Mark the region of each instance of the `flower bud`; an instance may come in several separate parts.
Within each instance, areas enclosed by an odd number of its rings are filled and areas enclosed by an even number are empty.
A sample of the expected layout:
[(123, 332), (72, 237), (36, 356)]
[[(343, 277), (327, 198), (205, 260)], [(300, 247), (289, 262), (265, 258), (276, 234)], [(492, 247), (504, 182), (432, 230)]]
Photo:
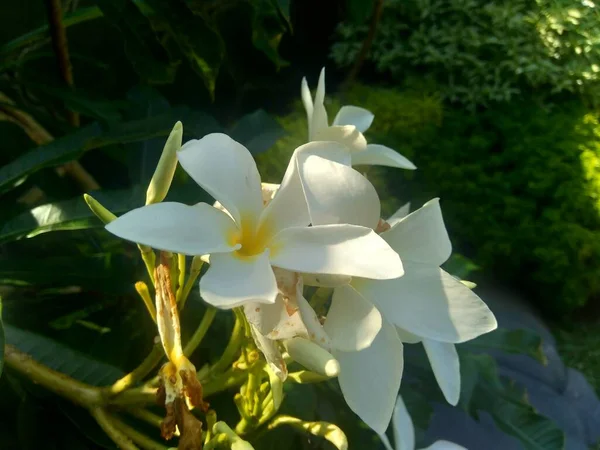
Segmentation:
[(282, 341), (291, 358), (310, 370), (328, 377), (336, 377), (339, 373), (340, 367), (338, 361), (328, 352), (316, 344), (306, 339), (298, 337)]
[(90, 209), (104, 224), (108, 224), (117, 218), (115, 215), (103, 206), (95, 199), (91, 195), (87, 194), (83, 194), (84, 199), (86, 203)]
[(148, 187), (146, 198), (146, 205), (161, 202), (166, 196), (170, 187), (177, 165), (177, 151), (181, 148), (183, 132), (182, 123), (178, 121), (173, 128), (167, 140), (155, 171)]

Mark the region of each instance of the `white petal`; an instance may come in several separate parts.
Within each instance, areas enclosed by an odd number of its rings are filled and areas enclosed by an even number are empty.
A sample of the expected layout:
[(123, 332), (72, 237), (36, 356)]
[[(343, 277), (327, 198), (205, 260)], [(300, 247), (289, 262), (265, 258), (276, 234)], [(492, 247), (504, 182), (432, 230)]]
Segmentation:
[(399, 253), (403, 260), (439, 266), (445, 262), (450, 256), (452, 248), (448, 234), (445, 227), (438, 198), (428, 201), (422, 208), (415, 211), (396, 223), (390, 230), (382, 233), (382, 237)]
[(226, 208), (239, 225), (244, 220), (257, 219), (263, 208), (260, 177), (255, 162), (250, 153), (245, 147), (224, 134), (214, 133), (206, 136), (199, 140), (192, 140), (187, 142), (178, 153), (179, 162), (189, 175), (205, 190)]
[(312, 371), (328, 377), (334, 377), (338, 375), (340, 367), (338, 361), (328, 352), (317, 344), (307, 339), (300, 337), (284, 340), (283, 343), (291, 358), (308, 369)]
[(381, 330), (370, 347), (358, 352), (344, 352), (338, 351), (334, 353), (340, 364), (340, 373), (338, 378), (343, 395), (349, 407), (369, 426), (380, 435), (384, 433), (390, 421), (394, 407), (394, 403), (399, 389), (403, 370), (403, 347), (393, 326), (384, 321)]
[(285, 229), (273, 238), (271, 249), (271, 261), (273, 265), (290, 270), (301, 272), (354, 276), (377, 279), (387, 279), (396, 278), (403, 275), (403, 268), (398, 254), (391, 249), (383, 239), (372, 230), (364, 227), (349, 225), (321, 225), (312, 227), (293, 227)]
[(297, 295), (297, 302), (302, 320), (308, 332), (308, 335), (310, 339), (319, 345), (327, 349), (331, 348), (331, 341), (320, 322), (315, 312), (308, 302), (304, 297), (300, 291)]
[(407, 216), (410, 212), (410, 201), (402, 206), (391, 216), (387, 220), (388, 224), (392, 227), (402, 219)]
[(459, 358), (454, 344), (435, 341), (434, 340), (424, 339), (423, 344), (434, 373), (436, 379), (448, 403), (454, 406), (458, 403), (460, 395), (460, 387), (461, 383)]
[(243, 307), (245, 316), (250, 324), (255, 327), (259, 333), (266, 336), (274, 330), (281, 321), (282, 317), (287, 314), (285, 310), (285, 304), (279, 294), (274, 304), (257, 303), (259, 302), (246, 303)]
[(192, 206), (171, 202), (163, 202), (142, 207), (128, 212), (106, 225), (107, 230), (118, 237), (158, 249), (189, 255), (199, 255), (216, 252), (229, 252), (235, 250), (237, 246), (232, 245), (229, 238), (237, 231), (236, 225), (227, 214), (205, 203), (200, 203)]
[(394, 409), (392, 422), (393, 432), (396, 450), (415, 450), (415, 435), (413, 422), (407, 409), (401, 397), (398, 395)]
[[(307, 116), (309, 127), (312, 121), (313, 109), (313, 102), (309, 87), (308, 86), (307, 81), (304, 76), (301, 83), (301, 97)], [(310, 136), (310, 129), (309, 134)]]
[(338, 142), (344, 145), (352, 154), (363, 152), (367, 149), (367, 142), (363, 134), (359, 132), (355, 126), (351, 125), (346, 125), (344, 126), (334, 126), (322, 128), (315, 132), (311, 140), (314, 141), (329, 141)]
[(467, 341), (497, 328), (496, 319), (485, 303), (473, 292), (449, 274), (436, 267), (411, 263), (405, 263), (406, 274), (400, 279), (378, 281), (353, 279), (352, 285), (367, 299), (374, 302), (385, 318), (400, 327), (418, 336), (444, 342), (457, 343)]
[(392, 446), (388, 438), (385, 434), (380, 434), (379, 436), (386, 449), (387, 450), (395, 450)]
[(364, 108), (348, 105), (342, 107), (338, 112), (333, 122), (333, 125), (354, 125), (360, 133), (366, 132), (371, 125), (374, 119), (374, 114)]
[(399, 168), (411, 170), (415, 170), (416, 166), (406, 158), (391, 148), (382, 145), (374, 144), (368, 144), (363, 152), (352, 153), (352, 165), (379, 165)]
[(332, 348), (344, 351), (360, 351), (370, 346), (381, 329), (382, 323), (381, 315), (375, 306), (363, 297), (352, 287), (352, 286), (348, 285), (334, 289), (332, 301), (324, 326), (325, 331), (332, 341)]
[(315, 274), (303, 273), (302, 276), (305, 285), (309, 286), (324, 287), (334, 288), (340, 286), (344, 285), (349, 284), (352, 279), (352, 276), (340, 275), (335, 275)]
[(399, 327), (395, 327), (399, 337), (403, 343), (407, 343), (412, 344), (418, 343), (422, 341), (422, 338)]
[(252, 336), (258, 348), (263, 354), (271, 370), (284, 382), (287, 377), (288, 373), (286, 364), (279, 349), (279, 344), (275, 341), (269, 339), (259, 333), (254, 326), (250, 327)]
[(317, 155), (343, 163), (351, 163), (348, 153), (342, 145), (331, 142), (311, 142), (297, 148), (291, 158), (280, 187), (269, 204), (265, 208), (260, 219), (261, 226), (267, 227), (270, 233), (274, 234), (286, 228), (294, 226), (307, 226), (310, 222), (310, 218), (300, 175), (299, 167), (310, 156)]
[(380, 202), (376, 191), (372, 184), (360, 173), (348, 166), (313, 155), (310, 155), (299, 164), (300, 176), (303, 185), (311, 219), (312, 225), (335, 224), (344, 224), (359, 225), (374, 229), (380, 220)]
[(467, 450), (466, 448), (455, 443), (443, 440), (439, 440), (441, 441), (436, 441), (435, 443), (428, 447), (421, 450)]
[(216, 307), (226, 309), (240, 306), (247, 302), (268, 303), (274, 303), (278, 294), (276, 281), (268, 257), (268, 251), (261, 254), (249, 257), (245, 256), (241, 257), (233, 253), (221, 254), (212, 254), (210, 260), (211, 264), (205, 275), (200, 279), (200, 294), (206, 302)]
[(328, 127), (328, 116), (324, 105), (325, 91), (325, 68), (323, 68), (320, 74), (318, 85), (314, 100), (312, 118), (309, 130), (310, 130), (310, 141), (321, 140), (314, 137), (322, 130)]

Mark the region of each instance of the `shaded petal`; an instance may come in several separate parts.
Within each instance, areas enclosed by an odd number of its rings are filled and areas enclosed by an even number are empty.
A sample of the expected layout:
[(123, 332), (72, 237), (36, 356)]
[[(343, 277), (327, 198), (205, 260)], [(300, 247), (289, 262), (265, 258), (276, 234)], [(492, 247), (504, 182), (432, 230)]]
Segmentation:
[(280, 294), (274, 304), (268, 304), (255, 302), (251, 302), (243, 304), (244, 313), (249, 323), (256, 328), (259, 333), (266, 336), (274, 330), (280, 322), (283, 317), (287, 316), (285, 305)]
[(263, 211), (260, 220), (261, 226), (267, 227), (270, 233), (274, 234), (286, 228), (294, 226), (306, 226), (311, 222), (305, 195), (300, 176), (299, 166), (310, 156), (317, 155), (344, 163), (350, 163), (350, 157), (344, 147), (340, 144), (332, 142), (311, 142), (297, 148), (291, 158), (280, 186), (273, 198)]
[(399, 337), (403, 343), (413, 344), (418, 343), (422, 341), (422, 338), (399, 327), (395, 327)]
[(313, 105), (313, 111), (309, 131), (310, 129), (310, 141), (319, 140), (314, 137), (322, 130), (328, 127), (328, 116), (324, 105), (325, 91), (325, 68), (323, 68), (320, 75)]
[(493, 330), (497, 327), (496, 319), (485, 303), (472, 291), (443, 270), (435, 267), (411, 263), (405, 263), (406, 274), (400, 279), (376, 281), (368, 280), (353, 280), (352, 285), (367, 299), (374, 302), (384, 317), (399, 327), (421, 337), (449, 343), (458, 343), (466, 341)]
[(439, 266), (445, 262), (451, 255), (452, 247), (443, 219), (438, 198), (428, 202), (421, 208), (408, 215), (398, 222), (388, 231), (382, 233), (382, 237), (400, 254), (403, 260)]
[(354, 276), (377, 279), (388, 279), (402, 276), (403, 268), (398, 254), (391, 249), (383, 239), (372, 230), (364, 227), (349, 225), (322, 225), (310, 227), (293, 227), (285, 229), (273, 238), (271, 249), (271, 261), (273, 265), (298, 272), (317, 273)]
[(311, 133), (311, 126), (313, 111), (313, 102), (309, 87), (307, 81), (304, 76), (301, 83), (301, 98), (306, 112), (309, 129), (309, 140)]
[(467, 450), (466, 448), (455, 443), (443, 440), (440, 440), (435, 442), (435, 443), (428, 447), (421, 450)]
[(328, 349), (331, 347), (331, 342), (330, 338), (325, 331), (314, 310), (307, 300), (303, 296), (300, 288), (297, 297), (297, 302), (302, 320), (308, 332), (309, 338), (319, 345)]
[(207, 134), (203, 139), (187, 141), (178, 153), (179, 162), (189, 175), (205, 190), (227, 209), (237, 223), (241, 225), (242, 217), (246, 220), (257, 219), (263, 208), (260, 178), (255, 162), (250, 153), (244, 146), (224, 134), (219, 133)]
[(349, 284), (352, 279), (352, 276), (342, 275), (311, 274), (306, 273), (302, 273), (302, 277), (305, 285), (309, 286), (324, 287), (334, 288), (340, 286), (344, 285)]
[(338, 361), (329, 352), (310, 340), (300, 337), (284, 340), (283, 344), (291, 358), (308, 369), (319, 374), (329, 377), (336, 377), (339, 373), (340, 367)]
[(333, 125), (354, 125), (359, 132), (364, 133), (371, 125), (374, 119), (374, 114), (366, 109), (359, 107), (348, 105), (346, 106), (342, 106), (338, 112), (333, 122)]
[(335, 224), (347, 224), (364, 226), (370, 228), (376, 228), (380, 218), (380, 202), (376, 191), (372, 184), (360, 173), (348, 166), (313, 155), (309, 155), (299, 166), (300, 176), (302, 182), (311, 219), (312, 225)]
[(250, 327), (252, 336), (258, 348), (263, 354), (270, 368), (282, 381), (286, 380), (288, 373), (286, 364), (279, 349), (279, 344), (275, 341), (269, 339), (258, 332), (254, 326)]
[(448, 403), (455, 407), (459, 400), (461, 383), (459, 358), (454, 344), (435, 341), (427, 339), (423, 339), (423, 344), (432, 368), (436, 379)]
[(415, 434), (413, 422), (407, 409), (400, 395), (398, 397), (394, 409), (392, 421), (393, 432), (396, 450), (415, 450)]
[(395, 401), (400, 385), (403, 369), (403, 347), (393, 326), (384, 321), (381, 330), (370, 347), (358, 352), (345, 352), (339, 351), (333, 352), (340, 365), (340, 373), (338, 377), (342, 393), (349, 407), (369, 426), (380, 435), (384, 433), (391, 419)]
[(388, 224), (392, 227), (402, 219), (407, 216), (410, 212), (410, 201), (402, 206), (391, 216), (387, 219)]
[(415, 170), (416, 166), (405, 157), (400, 154), (396, 151), (388, 147), (377, 144), (368, 144), (363, 152), (352, 153), (352, 165), (379, 165), (399, 168), (411, 170)]
[(360, 295), (352, 286), (348, 285), (334, 289), (332, 301), (324, 326), (324, 330), (331, 339), (333, 349), (349, 352), (362, 350), (370, 346), (381, 329), (382, 323), (381, 315), (375, 306)]
[(230, 243), (230, 237), (238, 231), (235, 224), (227, 214), (205, 203), (200, 203), (192, 206), (171, 202), (164, 202), (141, 207), (128, 212), (106, 225), (106, 229), (113, 234), (121, 238), (162, 250), (189, 255), (199, 255), (218, 252), (231, 252), (239, 247)]
[(334, 126), (322, 128), (315, 132), (311, 140), (314, 141), (332, 141), (341, 143), (352, 153), (364, 152), (367, 147), (367, 142), (363, 134), (359, 132), (355, 126), (351, 125), (347, 125), (343, 126)]
[(200, 294), (207, 303), (219, 308), (227, 309), (242, 305), (247, 302), (268, 303), (274, 303), (278, 293), (275, 276), (269, 263), (268, 252), (250, 257), (240, 257), (233, 253), (223, 254), (219, 253), (211, 255), (210, 261), (211, 265), (205, 275), (201, 278), (200, 287)]

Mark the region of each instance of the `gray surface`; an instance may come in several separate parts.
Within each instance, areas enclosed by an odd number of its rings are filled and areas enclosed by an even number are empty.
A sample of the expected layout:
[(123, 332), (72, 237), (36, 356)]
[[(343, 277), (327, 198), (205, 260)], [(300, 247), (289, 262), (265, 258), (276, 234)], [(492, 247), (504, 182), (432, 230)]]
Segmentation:
[[(529, 401), (539, 412), (552, 420), (566, 433), (566, 450), (587, 450), (600, 440), (600, 401), (592, 388), (581, 373), (564, 365), (557, 351), (555, 339), (539, 317), (518, 295), (490, 283), (477, 289), (478, 294), (483, 298), (495, 314), (500, 327), (511, 329), (531, 329), (541, 335), (544, 341), (543, 350), (548, 359), (546, 367), (531, 358), (523, 355), (514, 355), (498, 352), (493, 354), (498, 363), (501, 374), (514, 380), (517, 384), (527, 390)], [(479, 423), (460, 410), (446, 405), (436, 405), (427, 435), (428, 440), (446, 439), (462, 445), (471, 450), (519, 450), (524, 449), (519, 441), (499, 431), (488, 414), (482, 414)]]

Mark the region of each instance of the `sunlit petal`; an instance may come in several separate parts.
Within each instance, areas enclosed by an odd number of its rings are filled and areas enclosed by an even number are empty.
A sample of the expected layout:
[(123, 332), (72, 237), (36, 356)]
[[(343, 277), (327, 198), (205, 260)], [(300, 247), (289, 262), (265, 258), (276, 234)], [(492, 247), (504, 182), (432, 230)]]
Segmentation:
[(263, 207), (261, 190), (260, 177), (255, 162), (250, 153), (244, 146), (224, 134), (214, 133), (206, 136), (199, 140), (192, 140), (187, 142), (178, 153), (179, 162), (189, 175), (205, 190), (226, 208), (239, 225), (243, 217), (257, 219)]
[(382, 319), (381, 315), (375, 306), (363, 297), (353, 287), (348, 285), (339, 287), (334, 290), (332, 301), (324, 326), (325, 331), (331, 339), (332, 348), (348, 352), (362, 350), (370, 346), (382, 327)]
[(458, 403), (460, 395), (460, 367), (458, 355), (454, 344), (435, 341), (427, 339), (423, 339), (423, 344), (432, 368), (436, 379), (448, 403), (454, 406)]
[(279, 343), (266, 337), (258, 332), (254, 326), (250, 326), (252, 336), (256, 344), (259, 351), (264, 355), (267, 362), (272, 371), (284, 382), (287, 377), (288, 373), (286, 364), (279, 349)]
[(364, 133), (371, 125), (374, 119), (374, 114), (364, 108), (348, 105), (342, 107), (338, 112), (333, 122), (333, 125), (352, 125), (356, 127), (359, 132)]
[(446, 272), (436, 267), (411, 263), (405, 263), (405, 276), (397, 279), (377, 281), (353, 279), (352, 285), (367, 299), (374, 302), (385, 318), (401, 328), (420, 337), (444, 342), (457, 343), (467, 341), (497, 328), (496, 319), (485, 303), (472, 291)]
[(325, 68), (323, 68), (320, 74), (317, 90), (315, 96), (311, 121), (310, 128), (311, 131), (310, 140), (321, 140), (314, 137), (322, 130), (328, 128), (328, 116), (324, 105), (325, 91)]
[(268, 253), (266, 252), (258, 255), (240, 257), (232, 253), (221, 254), (221, 253), (211, 255), (210, 261), (211, 265), (206, 273), (202, 278), (200, 284), (200, 294), (207, 303), (219, 308), (227, 309), (242, 305), (246, 302), (267, 303), (274, 303), (278, 294), (275, 276), (269, 262)]
[(401, 397), (398, 396), (393, 412), (392, 427), (396, 450), (415, 450), (415, 435), (413, 422), (407, 409)]
[(384, 321), (381, 330), (370, 347), (358, 352), (346, 352), (338, 351), (334, 353), (340, 365), (340, 373), (338, 378), (343, 395), (349, 407), (369, 426), (380, 435), (384, 433), (391, 419), (395, 401), (400, 385), (403, 369), (403, 347), (393, 326)]
[(410, 201), (402, 206), (391, 216), (387, 219), (388, 224), (392, 227), (402, 219), (407, 216), (410, 212)]
[(379, 165), (399, 168), (411, 170), (415, 170), (416, 166), (406, 158), (391, 148), (382, 145), (374, 144), (368, 144), (364, 150), (365, 151), (357, 152), (352, 154), (352, 165)]
[(382, 233), (382, 237), (399, 253), (403, 260), (439, 266), (445, 262), (450, 256), (452, 248), (448, 234), (445, 227), (439, 202), (437, 198), (428, 202), (421, 208), (408, 215), (398, 222), (388, 231)]
[(367, 147), (367, 142), (363, 134), (359, 132), (355, 126), (351, 125), (346, 125), (344, 126), (334, 126), (323, 128), (314, 132), (313, 141), (332, 141), (341, 143), (352, 153), (364, 152)]
[(349, 225), (323, 225), (311, 227), (297, 227), (287, 228), (274, 237), (271, 249), (271, 262), (278, 267), (300, 272), (355, 276), (364, 278), (383, 279), (389, 279), (402, 276), (403, 268), (398, 254), (391, 249), (383, 239), (372, 230), (364, 227)]
[(230, 237), (237, 232), (237, 227), (228, 215), (205, 203), (200, 203), (192, 206), (171, 202), (163, 202), (142, 207), (128, 212), (106, 225), (106, 229), (113, 234), (124, 239), (152, 247), (156, 249), (191, 255), (198, 255), (217, 252), (229, 252), (237, 248), (232, 243)]

